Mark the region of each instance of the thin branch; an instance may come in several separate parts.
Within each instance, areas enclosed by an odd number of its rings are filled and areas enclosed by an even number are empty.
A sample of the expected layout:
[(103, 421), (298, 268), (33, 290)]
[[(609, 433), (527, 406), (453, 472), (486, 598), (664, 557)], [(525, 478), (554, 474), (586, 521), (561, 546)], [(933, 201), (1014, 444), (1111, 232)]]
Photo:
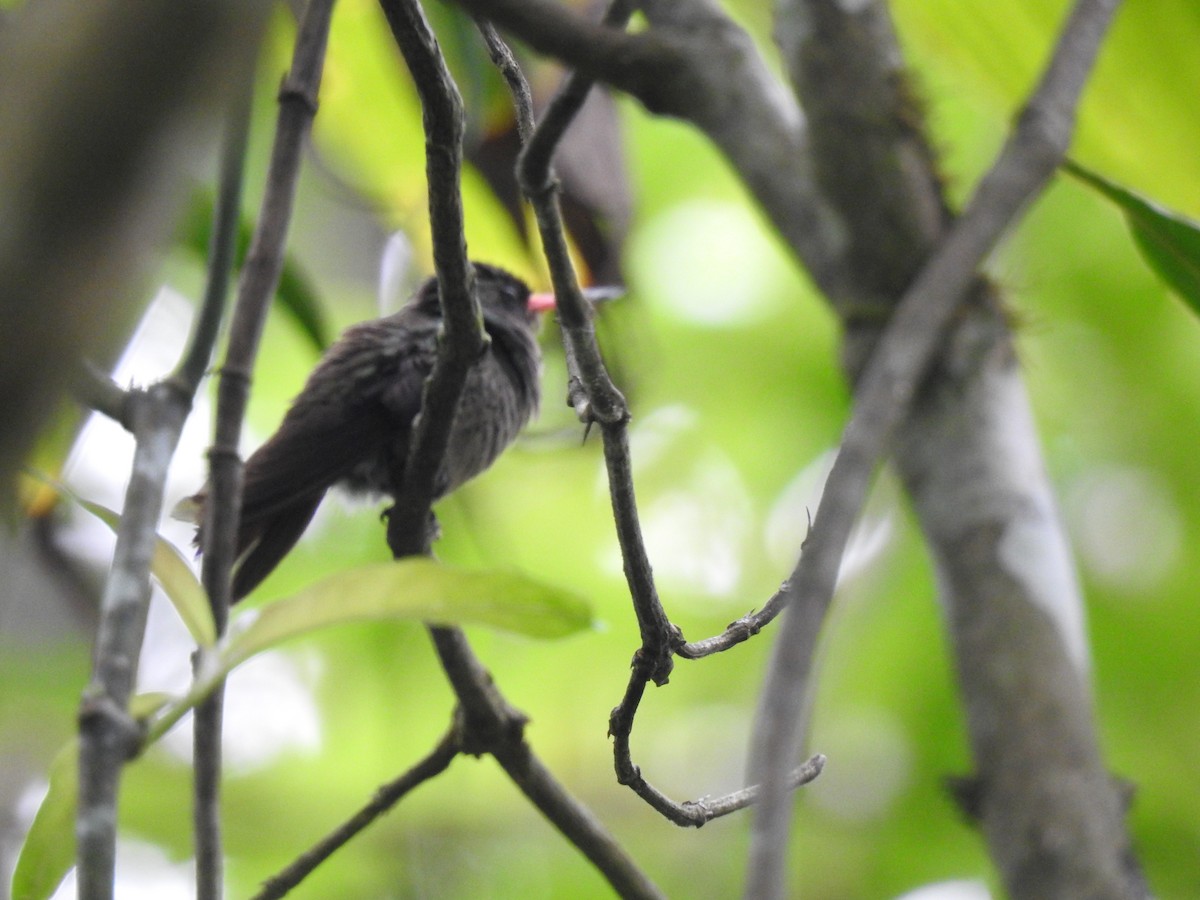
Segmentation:
[(208, 252), (207, 277), (205, 292), (190, 343), (174, 375), (194, 392), (208, 369), (224, 312), (236, 251), (246, 151), (251, 118), (256, 54), (248, 54), (249, 58), (240, 79), (240, 89), (227, 117)]
[(980, 263), (1036, 192), (1044, 185), (1067, 150), (1073, 128), (1075, 107), (1118, 0), (1081, 0), (1073, 10), (1047, 70), (995, 165), (984, 177), (963, 214), (902, 299), (859, 383), (855, 406), (817, 512), (814, 528), (792, 582), (796, 593), (783, 625), (764, 689), (756, 732), (764, 796), (756, 815), (745, 896), (782, 896), (784, 853), (792, 809), (783, 787), (785, 770), (803, 737), (801, 712), (818, 629), (831, 599), (846, 540), (865, 498), (870, 477), (897, 424), (905, 417), (917, 388), (936, 351), (945, 326), (976, 275)]
[(456, 408), (470, 369), (487, 346), (480, 307), (474, 291), (474, 273), (467, 258), (462, 203), (459, 188), (464, 128), (463, 103), (443, 58), (434, 35), (417, 0), (381, 0), (381, 5), (421, 98), (426, 139), (426, 167), (433, 252), (438, 281), (443, 327), (434, 368), (424, 386), (421, 405), (404, 472), (397, 473), (395, 503), (388, 513), (388, 543), (397, 556), (427, 553), (429, 541), (427, 526), (437, 473), (446, 451)]
[(493, 755), (513, 781), (548, 820), (595, 865), (622, 898), (660, 898), (664, 896), (587, 807), (571, 796), (535, 755), (523, 736), (527, 717), (505, 700), (459, 629), (435, 627), (430, 629), (436, 650), (461, 704), (464, 724), (463, 752)]
[[(533, 207), (554, 289), (571, 379), (569, 401), (585, 422), (599, 421), (601, 427), (613, 509), (628, 582), (642, 637), (642, 647), (634, 663), (659, 685), (667, 682), (672, 668), (671, 648), (676, 634), (659, 601), (638, 519), (627, 437), (628, 408), (624, 398), (607, 372), (594, 331), (592, 306), (583, 297), (569, 253), (558, 200), (558, 184), (551, 169), (552, 151), (585, 100), (593, 82), (581, 75), (573, 73), (550, 104), (541, 123), (533, 130), (527, 89), (519, 88), (523, 77), (501, 56), (497, 60), (514, 90), (520, 131), (531, 136), (518, 161), (519, 184)], [(627, 0), (616, 0), (605, 15), (605, 23), (615, 28), (624, 26), (632, 12)]]
[[(506, 45), (485, 24), (483, 33), (495, 64), (504, 75), (513, 94), (519, 131), (526, 141), (518, 161), (518, 179), (535, 212), (557, 296), (571, 382), (568, 401), (590, 426), (596, 406), (610, 410), (609, 418), (600, 417), (612, 506), (627, 579), (642, 638), (624, 697), (610, 715), (609, 733), (613, 740), (614, 764), (618, 782), (631, 788), (653, 808), (678, 825), (698, 827), (711, 819), (712, 808), (730, 812), (753, 802), (759, 791), (753, 786), (709, 804), (692, 801), (676, 803), (648, 782), (632, 759), (630, 740), (636, 713), (648, 681), (665, 684), (672, 669), (675, 651), (696, 659), (743, 641), (777, 615), (785, 600), (782, 589), (757, 617), (749, 616), (741, 629), (731, 625), (726, 635), (697, 645), (685, 645), (678, 629), (669, 620), (659, 600), (638, 519), (627, 435), (628, 410), (605, 368), (592, 325), (590, 305), (584, 303), (567, 249), (558, 201), (558, 185), (551, 167), (554, 150), (586, 99), (593, 80), (578, 72), (572, 72), (534, 129), (528, 86)], [(604, 16), (604, 24), (622, 28), (631, 16), (631, 5), (624, 0), (614, 0)], [(795, 778), (794, 787), (812, 778)]]
[[(382, 0), (383, 9), (414, 79), (422, 103), (426, 136), (431, 225), (445, 327), (435, 367), (426, 383), (419, 425), (388, 523), (388, 542), (395, 556), (428, 552), (429, 534), (426, 525), (435, 474), (444, 453), (452, 417), (469, 368), (484, 348), (481, 320), (464, 243), (459, 175), (463, 128), (461, 102), (429, 26), (415, 0)], [(535, 806), (600, 870), (620, 894), (630, 897), (660, 897), (660, 893), (592, 814), (564, 790), (532, 752), (522, 737), (526, 717), (505, 700), (459, 629), (433, 626), (428, 628), (443, 667), (462, 707), (464, 726), (463, 752), (492, 753)]]
[(76, 824), (79, 897), (89, 900), (112, 897), (115, 874), (116, 804), (122, 767), (137, 751), (142, 732), (127, 710), (136, 679), (138, 660), (144, 636), (150, 593), (149, 571), (162, 504), (167, 469), (192, 400), (168, 379), (143, 392), (129, 394), (130, 416), (136, 447), (110, 574), (104, 587), (92, 678), (83, 696), (79, 712), (80, 744), (80, 785)]
[(399, 777), (377, 789), (372, 799), (350, 818), (324, 837), (287, 867), (264, 882), (262, 889), (253, 896), (253, 900), (278, 900), (297, 886), (322, 863), (368, 826), (398, 803), (406, 794), (445, 771), (461, 751), (459, 728), (456, 724), (443, 737), (430, 753)]
[[(237, 523), (240, 517), (241, 463), (238, 450), (252, 372), (268, 308), (282, 273), (287, 232), (290, 223), (303, 146), (315, 114), (333, 3), (329, 0), (310, 0), (299, 26), (291, 69), (279, 88), (280, 110), (262, 206), (240, 281), (225, 360), (221, 368), (214, 440), (210, 453), (209, 495), (204, 506), (202, 581), (209, 596), (218, 635), (225, 630), (231, 596), (230, 575), (236, 554)], [(219, 797), (221, 763), (220, 745), (223, 693), (219, 687), (196, 709), (194, 747), (195, 771), (193, 820), (195, 829), (197, 890), (199, 898), (219, 898), (223, 881)], [(224, 214), (237, 219), (237, 203)], [(190, 358), (188, 365), (193, 374), (200, 361)]]
[[(676, 802), (643, 778), (640, 767), (633, 762), (630, 741), (634, 721), (648, 682), (647, 677), (634, 669), (621, 702), (610, 713), (609, 733), (614, 742), (614, 760), (618, 783), (630, 788), (652, 808), (669, 821), (682, 827), (700, 827), (713, 819), (745, 808), (757, 802), (761, 794), (759, 785), (751, 785), (717, 798), (704, 798), (694, 801)], [(790, 772), (785, 780), (788, 791), (813, 781), (823, 769), (825, 757), (818, 754)]]
[(82, 405), (106, 416), (119, 424), (128, 431), (133, 432), (133, 403), (130, 398), (135, 389), (123, 389), (106, 373), (85, 359), (80, 365), (75, 378), (72, 391), (77, 401)]
[(721, 634), (694, 642), (689, 642), (679, 645), (676, 649), (677, 655), (684, 659), (694, 660), (725, 651), (753, 637), (770, 624), (786, 607), (791, 598), (792, 588), (790, 580), (784, 582), (768, 601), (761, 610), (749, 613), (729, 624)]
[(533, 101), (530, 88), (511, 50), (499, 35), (493, 25), (485, 19), (476, 19), (476, 26), (482, 36), (492, 62), (503, 77), (513, 98), (518, 135), (522, 146), (526, 146), (533, 132)]
[[(539, 184), (551, 170), (552, 158), (566, 131), (582, 108), (595, 82), (594, 78), (574, 69), (546, 108), (535, 130), (522, 135), (523, 146), (519, 163), (519, 181), (528, 184)], [(602, 25), (623, 34), (636, 5), (632, 0), (613, 0), (607, 8), (601, 20)]]
[[(110, 574), (105, 586), (92, 677), (80, 707), (80, 787), (76, 822), (78, 893), (85, 900), (112, 898), (115, 880), (116, 803), (123, 764), (137, 752), (143, 732), (128, 714), (128, 704), (136, 682), (138, 659), (143, 642), (150, 595), (149, 571), (167, 472), (199, 380), (170, 376), (147, 390), (125, 392), (119, 406), (120, 421), (135, 435), (136, 447)], [(247, 42), (242, 49), (249, 54), (257, 42), (249, 39), (260, 33), (266, 10), (250, 8), (242, 24)], [(210, 356), (216, 335), (214, 328), (195, 333), (187, 351), (188, 357)], [(93, 378), (94, 398), (113, 405), (119, 398), (116, 386)]]
[[(748, 808), (758, 802), (761, 792), (760, 785), (752, 785), (719, 798), (711, 799), (706, 798), (684, 805), (696, 809), (696, 827), (714, 819)], [(812, 782), (821, 774), (827, 758), (821, 754), (816, 754), (799, 766), (790, 771), (785, 781), (785, 789), (789, 791)]]

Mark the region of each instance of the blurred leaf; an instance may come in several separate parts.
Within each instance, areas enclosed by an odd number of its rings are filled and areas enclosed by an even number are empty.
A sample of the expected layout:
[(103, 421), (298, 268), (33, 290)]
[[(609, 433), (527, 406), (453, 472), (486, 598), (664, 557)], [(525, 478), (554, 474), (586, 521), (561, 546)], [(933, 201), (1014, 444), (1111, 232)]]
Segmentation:
[[(321, 91), (321, 113), (314, 122), (314, 138), (324, 163), (377, 210), (385, 230), (403, 229), (411, 241), (418, 270), (428, 271), (431, 254), (420, 103), (379, 4), (357, 0), (339, 5), (332, 32)], [(534, 274), (521, 236), (484, 180), (467, 168), (462, 181), (467, 243), (474, 259), (499, 263), (526, 275)], [(439, 41), (458, 77), (469, 109), (476, 103), (506, 102), (505, 90), (488, 61), (480, 41), (459, 11), (447, 8), (444, 16), (431, 5), (429, 12), (437, 21)]]
[(483, 625), (540, 639), (562, 638), (592, 625), (592, 613), (586, 602), (570, 592), (542, 584), (517, 573), (455, 570), (429, 559), (413, 558), (400, 561), (369, 564), (337, 573), (287, 598), (261, 608), (243, 611), (232, 619), (226, 637), (201, 661), (196, 680), (188, 694), (174, 703), (151, 728), (148, 740), (155, 741), (242, 662), (287, 640), (331, 626), (355, 622), (394, 619), (413, 620), (446, 625)]
[[(84, 409), (76, 402), (70, 400), (61, 404), (39, 436), (33, 451), (25, 464), (28, 468), (57, 476), (62, 470), (63, 466), (83, 427), (87, 420), (89, 411)], [(35, 494), (23, 501), (22, 506), (28, 516), (41, 516), (53, 503), (53, 491), (40, 484)]]
[(72, 739), (55, 757), (48, 772), (49, 788), (39, 807), (19, 855), (12, 881), (12, 900), (44, 900), (52, 895), (74, 863), (75, 845), (74, 821), (78, 791), (78, 739)]
[[(316, 290), (306, 273), (289, 253), (285, 258), (276, 294), (278, 300), (318, 351), (324, 350), (330, 344), (329, 327), (318, 299)], [(182, 242), (202, 259), (207, 258), (211, 228), (213, 197), (207, 189), (194, 193), (180, 225)], [(238, 223), (237, 256), (239, 267), (244, 259), (253, 235), (253, 224), (243, 216)]]
[(225, 652), (234, 658), (233, 664), (296, 635), (345, 622), (399, 618), (455, 625), (480, 624), (540, 639), (560, 638), (589, 627), (593, 618), (586, 603), (571, 593), (540, 583), (518, 573), (456, 570), (426, 558), (368, 564), (332, 575), (290, 597), (238, 618), (231, 626)]
[(1069, 161), (1064, 164), (1064, 170), (1091, 187), (1118, 205), (1124, 213), (1135, 241), (1144, 259), (1164, 283), (1189, 305), (1195, 313), (1200, 314), (1200, 223), (1166, 209), (1144, 197), (1119, 185), (1076, 163)]
[[(79, 788), (78, 773), (79, 741), (77, 737), (67, 742), (55, 756), (47, 773), (49, 785), (21, 849), (13, 875), (11, 895), (14, 900), (44, 900), (53, 894), (73, 865), (76, 851), (75, 819)], [(140, 719), (150, 715), (168, 701), (168, 695), (151, 693), (135, 696), (130, 703), (130, 714)]]
[[(215, 643), (216, 633), (206, 592), (180, 551), (170, 542), (156, 535), (154, 552), (151, 561), (151, 572), (169, 598), (192, 637), (202, 647), (210, 647)], [(65, 498), (75, 503), (98, 518), (116, 532), (120, 519), (119, 514), (99, 504), (81, 498), (65, 486), (43, 475), (35, 474), (36, 478)]]

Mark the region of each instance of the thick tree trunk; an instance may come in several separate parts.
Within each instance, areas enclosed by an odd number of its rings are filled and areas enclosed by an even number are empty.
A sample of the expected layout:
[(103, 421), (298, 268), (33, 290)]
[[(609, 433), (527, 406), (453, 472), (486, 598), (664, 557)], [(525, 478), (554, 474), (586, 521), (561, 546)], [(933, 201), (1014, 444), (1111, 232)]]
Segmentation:
[[(937, 365), (897, 433), (891, 455), (910, 494), (935, 563), (977, 773), (962, 781), (958, 799), (980, 823), (1008, 891), (1016, 898), (1134, 897), (1145, 892), (1122, 823), (1121, 803), (1102, 763), (1095, 729), (1082, 596), (1045, 467), (1006, 317), (992, 288), (980, 282), (948, 333)], [(779, 7), (778, 34), (808, 118), (818, 183), (840, 213), (849, 237), (844, 263), (853, 292), (836, 303), (846, 327), (845, 363), (854, 381), (870, 353), (884, 316), (952, 222), (919, 110), (910, 90), (888, 14), (880, 4), (859, 4), (854, 12), (829, 0), (785, 0)]]

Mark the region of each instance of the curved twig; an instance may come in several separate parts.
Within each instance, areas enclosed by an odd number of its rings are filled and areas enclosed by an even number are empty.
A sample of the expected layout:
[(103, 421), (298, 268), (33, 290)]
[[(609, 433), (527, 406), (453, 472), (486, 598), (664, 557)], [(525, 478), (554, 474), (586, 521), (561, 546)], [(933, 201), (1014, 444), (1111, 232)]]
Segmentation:
[[(587, 425), (600, 420), (613, 512), (626, 575), (643, 642), (634, 656), (629, 684), (622, 699), (610, 715), (609, 733), (613, 740), (614, 764), (618, 782), (628, 786), (651, 806), (675, 824), (698, 827), (713, 818), (710, 810), (720, 808), (722, 815), (752, 804), (760, 792), (753, 786), (708, 805), (695, 801), (676, 803), (647, 781), (632, 759), (630, 738), (640, 701), (649, 681), (665, 685), (672, 670), (674, 653), (693, 660), (726, 649), (750, 637), (777, 615), (786, 601), (786, 588), (777, 593), (760, 613), (748, 616), (730, 626), (724, 635), (694, 645), (685, 643), (678, 628), (671, 623), (658, 597), (639, 522), (627, 436), (628, 412), (604, 365), (592, 325), (592, 310), (582, 297), (566, 245), (552, 163), (553, 152), (593, 86), (593, 78), (574, 71), (551, 101), (535, 129), (528, 86), (509, 50), (485, 22), (482, 29), (493, 60), (506, 79), (513, 94), (519, 131), (525, 141), (517, 167), (518, 179), (535, 212), (558, 303), (570, 378), (568, 401)], [(604, 26), (622, 29), (631, 15), (632, 5), (626, 0), (614, 0), (604, 15)], [(795, 775), (793, 786), (803, 785), (820, 773), (819, 764)], [(607, 419), (593, 412), (598, 406), (609, 411)]]

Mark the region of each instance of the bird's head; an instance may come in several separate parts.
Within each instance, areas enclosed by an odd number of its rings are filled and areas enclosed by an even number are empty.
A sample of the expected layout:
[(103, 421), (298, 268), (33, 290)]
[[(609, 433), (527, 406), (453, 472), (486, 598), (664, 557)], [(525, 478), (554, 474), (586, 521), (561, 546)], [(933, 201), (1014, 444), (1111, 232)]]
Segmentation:
[[(533, 292), (525, 282), (508, 271), (490, 264), (475, 262), (476, 290), (485, 318), (490, 324), (498, 320), (513, 323), (523, 322), (534, 328), (539, 315), (555, 308), (556, 304), (555, 295), (549, 292)], [(416, 303), (432, 315), (440, 316), (438, 285), (436, 277), (430, 277), (417, 292)], [(594, 304), (622, 296), (622, 289), (611, 287), (590, 287), (583, 290), (584, 299)]]

